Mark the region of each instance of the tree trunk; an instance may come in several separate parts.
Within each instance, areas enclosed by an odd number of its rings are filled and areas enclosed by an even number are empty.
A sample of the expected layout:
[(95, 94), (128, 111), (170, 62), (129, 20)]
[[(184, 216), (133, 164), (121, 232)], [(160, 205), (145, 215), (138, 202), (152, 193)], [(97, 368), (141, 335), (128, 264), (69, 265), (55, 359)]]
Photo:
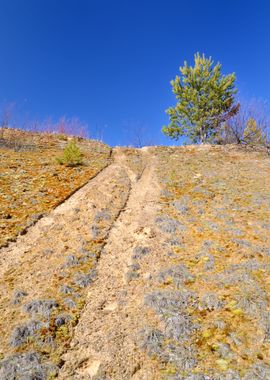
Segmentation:
[(205, 129), (203, 126), (200, 131), (200, 139), (202, 144), (204, 144), (206, 141), (206, 136)]

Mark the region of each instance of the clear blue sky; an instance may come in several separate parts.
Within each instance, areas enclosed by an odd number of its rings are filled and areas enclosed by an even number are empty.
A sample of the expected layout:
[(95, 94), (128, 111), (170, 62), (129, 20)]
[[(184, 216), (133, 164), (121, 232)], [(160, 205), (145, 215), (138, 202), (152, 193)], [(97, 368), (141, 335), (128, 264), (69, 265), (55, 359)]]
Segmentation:
[(168, 120), (164, 110), (175, 103), (169, 82), (177, 73), (184, 60), (192, 63), (194, 53), (199, 51), (222, 63), (224, 73), (236, 72), (240, 96), (262, 98), (270, 101), (270, 21), (270, 2), (261, 0), (254, 1), (244, 0), (185, 0), (56, 0), (0, 0), (0, 104), (16, 102), (16, 111), (22, 117), (44, 119), (50, 116), (55, 119), (63, 115), (67, 117), (77, 116), (89, 125), (90, 130), (105, 129), (104, 140), (112, 145), (129, 143), (132, 133), (127, 131), (140, 127), (145, 128), (152, 141), (158, 144), (172, 144), (169, 140), (161, 134), (160, 129)]

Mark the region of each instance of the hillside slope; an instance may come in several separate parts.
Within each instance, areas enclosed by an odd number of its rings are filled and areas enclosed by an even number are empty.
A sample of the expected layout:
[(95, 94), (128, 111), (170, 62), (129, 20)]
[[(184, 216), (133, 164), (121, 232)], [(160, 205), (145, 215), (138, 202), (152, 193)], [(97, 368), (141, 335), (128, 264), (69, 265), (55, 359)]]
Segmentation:
[(114, 148), (110, 164), (68, 199), (42, 218), (23, 235), (0, 250), (0, 316), (1, 346), (0, 379), (44, 379), (58, 377), (62, 379), (120, 379), (247, 380), (270, 379), (270, 250), (270, 158), (263, 153), (243, 151), (235, 147), (204, 146), (171, 148), (161, 147), (138, 149)]
[(97, 141), (78, 138), (78, 144), (83, 154), (83, 165), (78, 167), (60, 166), (55, 159), (62, 156), (63, 150), (71, 138), (65, 135), (27, 132), (20, 130), (5, 128), (0, 128), (0, 227), (0, 247), (15, 239), (17, 235), (25, 233), (27, 229), (45, 214), (61, 203), (75, 191), (96, 175), (102, 169), (110, 163), (111, 148), (106, 145)]

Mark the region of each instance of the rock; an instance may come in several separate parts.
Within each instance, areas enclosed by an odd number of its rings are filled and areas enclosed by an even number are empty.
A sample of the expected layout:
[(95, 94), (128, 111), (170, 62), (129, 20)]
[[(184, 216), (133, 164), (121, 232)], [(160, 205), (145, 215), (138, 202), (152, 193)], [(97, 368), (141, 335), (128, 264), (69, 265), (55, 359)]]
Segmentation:
[(153, 277), (151, 273), (148, 272), (144, 274), (143, 277), (146, 281), (148, 281), (152, 279)]

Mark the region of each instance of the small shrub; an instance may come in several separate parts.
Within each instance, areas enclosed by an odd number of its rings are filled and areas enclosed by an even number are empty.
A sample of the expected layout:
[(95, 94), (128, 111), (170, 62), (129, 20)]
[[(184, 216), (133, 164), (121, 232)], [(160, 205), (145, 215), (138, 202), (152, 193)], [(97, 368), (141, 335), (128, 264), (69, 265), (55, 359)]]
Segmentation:
[(32, 320), (28, 322), (15, 328), (10, 339), (10, 345), (13, 347), (18, 347), (25, 343), (31, 339), (35, 338), (38, 335), (38, 331), (43, 328), (48, 328), (48, 324), (46, 324), (40, 321), (36, 320)]
[(59, 306), (57, 302), (54, 300), (33, 300), (23, 305), (23, 310), (29, 314), (30, 316), (34, 316), (38, 314), (44, 317), (48, 317), (50, 316), (52, 311)]
[(82, 154), (79, 147), (77, 145), (75, 140), (71, 140), (69, 144), (65, 147), (63, 154), (63, 156), (57, 158), (57, 162), (63, 165), (65, 165), (71, 167), (77, 166), (82, 164)]
[(265, 145), (266, 143), (266, 135), (262, 129), (258, 126), (256, 121), (254, 118), (250, 118), (247, 123), (246, 127), (244, 130), (244, 141), (246, 144), (255, 145)]
[(37, 379), (41, 380), (50, 379), (54, 379), (58, 372), (58, 368), (54, 364), (42, 361), (42, 360), (39, 354), (35, 352), (30, 352), (28, 353), (17, 353), (13, 355), (8, 357), (0, 362), (0, 377), (2, 380), (19, 379)]

